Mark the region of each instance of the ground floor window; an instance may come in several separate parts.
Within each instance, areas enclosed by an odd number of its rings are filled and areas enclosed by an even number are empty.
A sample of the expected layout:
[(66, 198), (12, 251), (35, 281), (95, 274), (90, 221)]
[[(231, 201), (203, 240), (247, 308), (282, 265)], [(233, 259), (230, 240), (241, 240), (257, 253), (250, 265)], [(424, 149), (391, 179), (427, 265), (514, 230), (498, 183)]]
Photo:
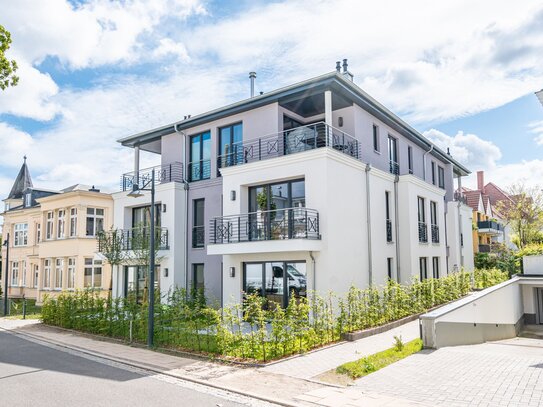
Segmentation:
[(55, 286), (54, 284), (55, 289), (61, 289), (62, 287), (62, 277), (64, 265), (64, 259), (58, 257), (55, 261)]
[(248, 294), (256, 293), (265, 297), (268, 301), (276, 303), (283, 307), (287, 306), (290, 299), (294, 298), (307, 296), (307, 275), (305, 262), (262, 262), (254, 263), (244, 263), (243, 291)]
[(102, 288), (102, 260), (94, 260), (91, 258), (85, 258), (84, 279), (84, 288)]
[(36, 288), (38, 287), (39, 277), (39, 267), (38, 265), (34, 265), (33, 268), (34, 271), (33, 276), (33, 287)]
[(420, 257), (419, 259), (420, 279), (422, 281), (428, 278), (427, 265), (427, 258), (425, 257)]
[(439, 257), (433, 257), (432, 260), (432, 266), (433, 278), (439, 278)]
[(26, 261), (23, 261), (21, 262), (22, 266), (22, 286), (25, 287), (26, 287)]
[(75, 277), (76, 263), (76, 259), (74, 258), (70, 258), (68, 259), (67, 280), (67, 289), (71, 289), (75, 288)]
[[(142, 303), (144, 299), (148, 298), (149, 266), (124, 266), (124, 297), (134, 296), (138, 303)], [(155, 283), (154, 285), (155, 289), (159, 289), (159, 284), (160, 266), (156, 266), (154, 275), (155, 279)]]
[(49, 259), (45, 259), (44, 262), (44, 268), (43, 287), (46, 288), (51, 288), (51, 260)]
[(19, 263), (18, 261), (14, 261), (13, 263), (12, 261), (11, 274), (11, 286), (18, 286), (19, 284)]
[(193, 289), (198, 291), (202, 291), (205, 289), (204, 268), (204, 264), (193, 264)]
[(393, 259), (394, 258), (391, 257), (387, 258), (387, 265), (388, 277), (389, 279), (393, 279)]

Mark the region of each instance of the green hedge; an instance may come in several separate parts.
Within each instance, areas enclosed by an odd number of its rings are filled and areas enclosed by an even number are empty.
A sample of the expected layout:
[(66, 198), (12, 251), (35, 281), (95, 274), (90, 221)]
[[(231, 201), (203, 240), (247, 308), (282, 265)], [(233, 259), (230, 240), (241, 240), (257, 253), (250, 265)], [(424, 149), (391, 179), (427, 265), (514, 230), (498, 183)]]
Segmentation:
[[(156, 346), (193, 351), (237, 359), (266, 361), (309, 350), (339, 340), (342, 334), (376, 326), (414, 314), (424, 312), (430, 308), (459, 298), (467, 294), (471, 287), (472, 274), (464, 272), (458, 272), (439, 279), (413, 280), (412, 284), (404, 285), (391, 281), (383, 288), (360, 289), (352, 287), (344, 298), (331, 293), (325, 297), (310, 293), (307, 298), (291, 301), (285, 310), (257, 295), (247, 295), (243, 304), (230, 306), (218, 310), (206, 305), (201, 293), (186, 296), (185, 290), (177, 290), (162, 301), (156, 294), (154, 339)], [(45, 300), (42, 310), (43, 321), (48, 324), (144, 343), (147, 336), (148, 304), (137, 304), (132, 294), (128, 298), (106, 299), (91, 291), (79, 291), (74, 293), (63, 293), (57, 297)], [(508, 276), (492, 271), (477, 271), (473, 276), (477, 287), (484, 287), (498, 283), (500, 279)]]

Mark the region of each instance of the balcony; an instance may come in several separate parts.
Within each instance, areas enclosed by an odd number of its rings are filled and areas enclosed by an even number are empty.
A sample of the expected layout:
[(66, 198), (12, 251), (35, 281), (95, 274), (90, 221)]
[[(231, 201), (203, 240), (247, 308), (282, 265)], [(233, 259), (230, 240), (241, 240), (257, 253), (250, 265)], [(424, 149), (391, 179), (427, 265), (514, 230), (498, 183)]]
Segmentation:
[(275, 210), (254, 212), (252, 213), (214, 218), (210, 223), (210, 244), (238, 243), (260, 241), (299, 239), (305, 239), (320, 240), (319, 225), (319, 213), (315, 210), (301, 207)]
[(217, 167), (222, 168), (249, 163), (302, 152), (324, 147), (330, 147), (354, 158), (359, 159), (360, 155), (358, 140), (344, 132), (322, 122), (303, 126), (258, 138), (227, 145), (223, 154), (217, 157)]
[(491, 245), (487, 244), (479, 244), (478, 247), (480, 253), (490, 253), (491, 251)]
[(454, 195), (454, 201), (461, 202), (466, 205), (468, 205), (467, 198), (465, 195), (459, 192), (455, 192)]
[(202, 160), (191, 162), (188, 164), (189, 179), (191, 182), (203, 180), (210, 179), (211, 173), (211, 162), (210, 158), (205, 160)]
[(483, 233), (495, 235), (501, 233), (504, 229), (502, 225), (495, 221), (478, 221), (477, 223), (478, 231), (479, 233)]
[(399, 175), (400, 172), (399, 165), (397, 162), (390, 160), (389, 163), (389, 171), (390, 173), (395, 175)]
[(418, 234), (419, 242), (422, 243), (427, 243), (428, 241), (428, 235), (427, 224), (424, 222), (420, 222), (419, 220), (418, 225)]
[(192, 231), (192, 247), (195, 248), (203, 248), (205, 245), (205, 226), (193, 226)]
[(134, 185), (138, 185), (141, 189), (151, 181), (153, 169), (155, 172), (155, 183), (159, 184), (171, 182), (183, 182), (183, 165), (179, 162), (174, 162), (169, 164), (140, 170), (137, 174), (133, 172), (126, 173), (121, 176), (121, 191), (131, 191)]
[(432, 224), (431, 227), (431, 235), (432, 243), (439, 243), (439, 226)]
[[(150, 246), (150, 229), (146, 227), (145, 228), (121, 229), (110, 231), (103, 231), (98, 237), (98, 252), (103, 253), (107, 251), (112, 251), (112, 248), (116, 248), (116, 250), (129, 251), (148, 250)], [(160, 227), (155, 228), (155, 244), (158, 250), (168, 250), (169, 248), (168, 228)]]
[(391, 220), (387, 219), (386, 222), (386, 234), (387, 242), (389, 243), (393, 241), (392, 224)]

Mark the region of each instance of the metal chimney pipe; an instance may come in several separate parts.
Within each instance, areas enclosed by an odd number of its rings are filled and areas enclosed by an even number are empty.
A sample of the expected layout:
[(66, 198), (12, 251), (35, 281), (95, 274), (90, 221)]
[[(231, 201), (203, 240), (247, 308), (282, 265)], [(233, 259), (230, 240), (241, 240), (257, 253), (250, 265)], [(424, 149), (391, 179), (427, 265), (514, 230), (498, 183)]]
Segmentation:
[(250, 95), (252, 99), (254, 97), (255, 87), (256, 72), (251, 72), (249, 73), (250, 83)]
[(341, 63), (340, 61), (336, 61), (336, 70), (339, 74), (341, 71)]
[(343, 72), (345, 73), (349, 70), (347, 69), (348, 67), (347, 59), (343, 59)]

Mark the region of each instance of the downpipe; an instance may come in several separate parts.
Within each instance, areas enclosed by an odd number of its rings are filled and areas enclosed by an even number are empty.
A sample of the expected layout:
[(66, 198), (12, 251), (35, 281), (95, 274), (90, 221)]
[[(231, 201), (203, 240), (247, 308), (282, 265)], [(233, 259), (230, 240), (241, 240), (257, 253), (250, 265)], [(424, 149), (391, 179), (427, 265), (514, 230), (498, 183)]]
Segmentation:
[(316, 261), (312, 251), (309, 251), (309, 254), (312, 261), (313, 281), (313, 290), (316, 294)]
[(368, 250), (368, 266), (369, 286), (371, 287), (373, 284), (372, 256), (372, 250), (371, 227), (371, 209), (370, 202), (371, 204), (370, 195), (371, 194), (370, 187), (370, 180), (369, 173), (371, 170), (371, 164), (366, 164), (365, 170), (366, 192), (367, 219), (367, 228)]

